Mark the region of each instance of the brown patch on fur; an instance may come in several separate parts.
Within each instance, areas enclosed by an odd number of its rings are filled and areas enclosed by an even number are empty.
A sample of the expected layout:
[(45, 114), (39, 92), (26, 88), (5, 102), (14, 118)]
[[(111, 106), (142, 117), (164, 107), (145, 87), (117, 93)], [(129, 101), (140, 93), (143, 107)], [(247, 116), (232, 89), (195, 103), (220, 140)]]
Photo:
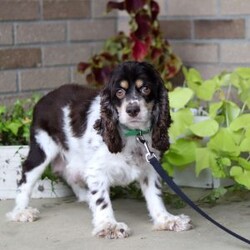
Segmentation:
[(135, 83), (136, 85), (136, 86), (138, 89), (142, 87), (143, 85), (143, 81), (139, 79), (138, 80), (137, 79)]
[(129, 84), (128, 81), (124, 80), (120, 82), (120, 86), (125, 89), (128, 89), (129, 88)]

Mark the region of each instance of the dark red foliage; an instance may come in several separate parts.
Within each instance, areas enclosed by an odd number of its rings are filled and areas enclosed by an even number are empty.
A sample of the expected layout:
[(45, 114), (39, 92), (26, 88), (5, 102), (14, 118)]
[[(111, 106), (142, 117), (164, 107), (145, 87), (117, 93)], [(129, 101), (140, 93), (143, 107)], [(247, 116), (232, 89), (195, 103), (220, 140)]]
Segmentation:
[(110, 74), (112, 70), (107, 66), (105, 66), (101, 68), (95, 68), (94, 67), (93, 72), (96, 82), (102, 83), (106, 83), (109, 78)]
[(151, 23), (150, 18), (146, 13), (140, 14), (142, 13), (137, 13), (135, 17), (135, 21), (136, 21), (138, 27), (137, 28), (135, 32), (134, 31), (135, 36), (139, 39), (143, 39), (148, 36), (151, 30)]
[(153, 60), (157, 60), (159, 58), (163, 51), (162, 50), (162, 49), (157, 48), (153, 48), (152, 51), (151, 55), (152, 59)]
[(81, 62), (78, 64), (78, 66), (77, 70), (82, 73), (86, 72), (84, 71), (91, 65), (89, 63)]
[(134, 60), (138, 61), (142, 61), (145, 57), (146, 56), (148, 51), (148, 47), (149, 47), (147, 43), (140, 40), (136, 38), (134, 38), (134, 44), (132, 50), (132, 55)]
[(151, 0), (150, 7), (151, 5), (152, 19), (153, 21), (156, 20), (160, 10), (160, 8), (158, 4), (158, 3), (153, 0), (152, 2)]
[(163, 37), (160, 28), (159, 22), (157, 19), (160, 9), (158, 3), (154, 0), (124, 0), (119, 2), (109, 1), (107, 5), (107, 10), (108, 12), (114, 9), (127, 11), (130, 17), (129, 25), (131, 29), (127, 36), (124, 32), (120, 32), (115, 36), (107, 40), (101, 53), (95, 55), (90, 58), (89, 62), (83, 62), (79, 63), (78, 68), (79, 72), (85, 72), (89, 70), (86, 79), (89, 84), (96, 86), (100, 86), (107, 82), (110, 74), (116, 65), (124, 61), (131, 60), (142, 61), (144, 60), (154, 64), (161, 74), (164, 80), (167, 80), (175, 75), (179, 71), (181, 64), (180, 59), (173, 54), (167, 41)]
[(124, 1), (125, 3), (125, 9), (126, 9), (128, 13), (135, 13), (145, 5), (146, 1), (147, 0), (126, 0)]

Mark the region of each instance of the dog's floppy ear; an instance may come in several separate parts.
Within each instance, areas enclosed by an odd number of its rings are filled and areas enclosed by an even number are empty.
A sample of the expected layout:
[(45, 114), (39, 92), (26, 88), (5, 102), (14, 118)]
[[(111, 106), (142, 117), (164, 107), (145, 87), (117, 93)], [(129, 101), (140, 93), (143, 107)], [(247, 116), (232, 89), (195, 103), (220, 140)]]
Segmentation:
[(112, 103), (111, 96), (111, 87), (107, 85), (101, 92), (100, 97), (101, 95), (101, 119), (99, 119), (95, 122), (94, 127), (103, 138), (103, 140), (106, 144), (108, 148), (111, 153), (116, 153), (121, 152), (122, 148), (122, 141), (118, 128), (118, 119), (117, 112)]
[(155, 106), (154, 105), (153, 116), (152, 138), (152, 147), (160, 151), (166, 151), (169, 147), (169, 141), (168, 130), (170, 126), (171, 122), (171, 121), (168, 96), (167, 91), (161, 78), (158, 72), (155, 72), (157, 75), (158, 94)]

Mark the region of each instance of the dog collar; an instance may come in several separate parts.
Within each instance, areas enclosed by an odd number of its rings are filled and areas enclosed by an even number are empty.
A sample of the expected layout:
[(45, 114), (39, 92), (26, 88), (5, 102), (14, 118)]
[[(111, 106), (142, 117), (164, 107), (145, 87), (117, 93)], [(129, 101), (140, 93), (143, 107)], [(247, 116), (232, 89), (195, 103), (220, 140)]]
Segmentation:
[(135, 136), (147, 134), (150, 132), (150, 129), (146, 130), (132, 129), (127, 129), (124, 131), (124, 135), (127, 137), (131, 136)]

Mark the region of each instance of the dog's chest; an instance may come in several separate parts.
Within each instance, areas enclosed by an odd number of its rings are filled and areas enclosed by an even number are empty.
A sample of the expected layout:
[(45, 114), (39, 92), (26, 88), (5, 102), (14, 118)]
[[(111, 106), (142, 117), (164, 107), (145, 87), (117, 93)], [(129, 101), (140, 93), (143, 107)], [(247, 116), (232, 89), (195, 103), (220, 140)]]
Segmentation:
[(145, 159), (143, 149), (138, 143), (134, 142), (130, 143), (130, 142), (126, 144), (126, 145), (122, 152), (122, 153), (117, 154), (116, 157), (114, 154), (113, 162), (107, 166), (108, 171), (107, 172), (108, 177), (112, 185), (126, 185), (136, 180), (137, 180), (147, 171), (148, 165)]

